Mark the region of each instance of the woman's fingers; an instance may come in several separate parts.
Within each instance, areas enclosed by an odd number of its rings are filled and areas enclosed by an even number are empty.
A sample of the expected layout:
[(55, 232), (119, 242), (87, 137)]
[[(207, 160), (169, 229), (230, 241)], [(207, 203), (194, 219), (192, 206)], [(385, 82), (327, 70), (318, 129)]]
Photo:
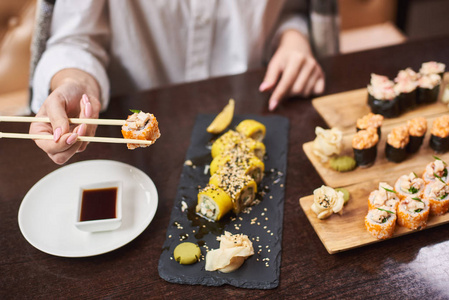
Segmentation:
[(287, 61), (286, 66), (282, 73), (282, 75), (271, 96), (269, 100), (269, 110), (274, 110), (286, 95), (290, 94), (291, 88), (297, 77), (304, 63), (304, 55), (293, 55)]

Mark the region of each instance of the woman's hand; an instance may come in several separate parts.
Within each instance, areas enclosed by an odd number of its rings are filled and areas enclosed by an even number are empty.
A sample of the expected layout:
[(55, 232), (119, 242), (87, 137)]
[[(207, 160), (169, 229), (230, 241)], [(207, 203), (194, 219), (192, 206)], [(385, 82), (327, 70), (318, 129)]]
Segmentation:
[(297, 95), (307, 97), (313, 94), (319, 94), (323, 93), (325, 84), (324, 79), (324, 73), (312, 54), (308, 40), (302, 34), (295, 30), (291, 29), (284, 32), (281, 37), (279, 46), (269, 63), (264, 79), (259, 88), (261, 92), (273, 90), (272, 94), (269, 100), (269, 110), (273, 111), (285, 97)]
[(96, 125), (91, 125), (81, 124), (76, 126), (68, 123), (68, 118), (98, 118), (101, 106), (99, 99), (99, 87), (95, 79), (90, 75), (82, 71), (74, 69), (66, 69), (57, 73), (53, 78), (51, 84), (52, 91), (36, 115), (36, 117), (49, 117), (51, 123), (31, 123), (30, 128), (30, 134), (40, 134), (53, 135), (54, 140), (35, 140), (37, 146), (47, 153), (50, 158), (57, 164), (62, 164), (69, 160), (74, 154), (85, 150), (88, 142), (81, 142), (77, 141), (78, 136), (95, 136)]

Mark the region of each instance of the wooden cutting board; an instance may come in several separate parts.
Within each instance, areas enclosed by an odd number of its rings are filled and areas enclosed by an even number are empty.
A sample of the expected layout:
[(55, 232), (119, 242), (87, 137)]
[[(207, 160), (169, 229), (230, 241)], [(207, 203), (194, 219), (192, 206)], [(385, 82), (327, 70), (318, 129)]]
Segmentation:
[[(299, 199), (299, 203), (315, 231), (319, 237), (329, 254), (332, 254), (383, 241), (375, 238), (365, 229), (364, 222), (364, 218), (368, 211), (368, 197), (371, 191), (378, 188), (379, 180), (373, 180), (357, 184), (347, 187), (351, 197), (347, 204), (344, 206), (342, 215), (334, 214), (325, 220), (321, 220), (317, 218), (315, 213), (310, 209), (313, 202), (313, 195), (307, 196)], [(430, 216), (428, 221), (427, 228), (429, 228), (449, 223), (449, 212), (441, 216)], [(396, 225), (395, 231), (392, 238), (416, 232), (416, 230), (412, 230)], [(387, 177), (386, 182), (392, 185), (395, 179), (391, 175)]]
[[(433, 120), (442, 115), (449, 113), (447, 104), (438, 101), (437, 103), (419, 107), (402, 115), (398, 118), (384, 119), (381, 138), (378, 145), (378, 153), (374, 165), (368, 168), (357, 168), (353, 171), (341, 173), (333, 170), (313, 153), (313, 141), (304, 144), (303, 149), (308, 158), (323, 180), (326, 185), (333, 187), (346, 187), (351, 195), (351, 199), (345, 207), (342, 215), (334, 214), (326, 220), (319, 220), (311, 209), (313, 201), (313, 195), (304, 197), (299, 200), (300, 205), (326, 249), (331, 254), (382, 241), (371, 236), (366, 230), (364, 224), (364, 218), (368, 210), (368, 197), (370, 192), (378, 188), (379, 182), (383, 181), (392, 185), (402, 175), (414, 172), (421, 176), (427, 164), (433, 160), (434, 151), (429, 147), (430, 131)], [(343, 144), (342, 155), (353, 156), (352, 138), (355, 133), (357, 119), (369, 113), (370, 109), (367, 104), (367, 92), (365, 88), (313, 99), (312, 103), (329, 127), (336, 127), (343, 131)], [(428, 122), (428, 130), (422, 146), (418, 152), (410, 156), (401, 163), (389, 162), (385, 156), (385, 146), (387, 134), (395, 127), (405, 124), (408, 120), (419, 116), (425, 117)], [(449, 223), (449, 213), (442, 216), (430, 217), (427, 228)], [(406, 228), (397, 226), (393, 238), (399, 236), (415, 232)], [(440, 91), (440, 100), (444, 89), (449, 81), (449, 73), (446, 73), (444, 82)], [(436, 155), (442, 159), (449, 162), (449, 153)], [(312, 195), (314, 189), (319, 187), (312, 187), (310, 192)]]
[[(306, 155), (326, 185), (333, 187), (341, 187), (368, 181), (372, 179), (377, 179), (382, 180), (385, 173), (390, 173), (398, 177), (402, 175), (407, 174), (413, 171), (420, 174), (428, 163), (433, 160), (433, 154), (446, 161), (449, 162), (449, 153), (441, 154), (436, 154), (429, 146), (430, 135), (429, 130), (425, 137), (423, 144), (418, 152), (410, 156), (404, 161), (400, 163), (396, 163), (388, 161), (385, 156), (385, 147), (387, 135), (394, 127), (401, 124), (390, 124), (382, 125), (382, 130), (381, 139), (378, 145), (377, 152), (377, 157), (374, 165), (368, 168), (362, 168), (358, 167), (354, 170), (349, 172), (338, 172), (330, 168), (328, 163), (322, 163), (320, 159), (313, 152), (313, 141), (303, 144), (303, 149)], [(353, 157), (352, 140), (355, 130), (352, 132), (347, 132), (343, 134), (343, 147), (341, 155), (347, 155)], [(436, 116), (427, 118), (429, 129)]]
[[(370, 109), (367, 103), (368, 93), (366, 88), (334, 94), (313, 99), (312, 104), (319, 114), (322, 116), (329, 128), (336, 127), (344, 132), (349, 131), (353, 131), (355, 127), (357, 119), (369, 113)], [(447, 104), (439, 102), (437, 103), (423, 106), (403, 114), (399, 118), (385, 119), (383, 125), (395, 124), (402, 123), (409, 119), (420, 116), (427, 117), (443, 114), (449, 112)], [(441, 85), (439, 98), (441, 98), (444, 88), (449, 82), (449, 72), (447, 72)]]

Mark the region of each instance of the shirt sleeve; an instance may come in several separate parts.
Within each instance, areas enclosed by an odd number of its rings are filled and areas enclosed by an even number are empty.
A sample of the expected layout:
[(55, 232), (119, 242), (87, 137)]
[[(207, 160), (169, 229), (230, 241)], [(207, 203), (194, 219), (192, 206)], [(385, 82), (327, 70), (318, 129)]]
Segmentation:
[(272, 50), (274, 51), (277, 47), (279, 43), (280, 37), (284, 31), (291, 29), (294, 29), (300, 32), (307, 38), (309, 37), (308, 23), (307, 14), (307, 1), (303, 0), (287, 0), (284, 5), (281, 12), (274, 34), (272, 41)]
[(46, 49), (38, 63), (32, 81), (33, 92), (31, 106), (32, 111), (36, 113), (49, 95), (51, 78), (61, 70), (69, 68), (76, 68), (86, 72), (93, 76), (97, 81), (101, 89), (101, 94), (102, 110), (106, 109), (109, 101), (109, 80), (106, 72), (106, 68), (109, 61), (107, 50), (109, 44), (110, 32), (107, 16), (107, 12), (105, 0), (80, 0), (76, 1), (66, 0), (58, 0), (56, 2), (53, 14), (50, 37), (47, 42)]

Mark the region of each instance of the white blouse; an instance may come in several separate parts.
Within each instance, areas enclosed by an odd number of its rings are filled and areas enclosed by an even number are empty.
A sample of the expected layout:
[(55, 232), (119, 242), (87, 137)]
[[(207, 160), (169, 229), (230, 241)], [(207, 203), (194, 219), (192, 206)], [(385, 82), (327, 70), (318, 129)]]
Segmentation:
[(122, 94), (177, 83), (200, 80), (211, 77), (242, 73), (250, 69), (260, 67), (267, 61), (275, 49), (279, 35), (285, 30), (294, 28), (307, 35), (307, 24), (305, 15), (305, 1), (273, 0), (125, 0), (58, 0), (55, 5), (51, 27), (51, 36), (47, 42), (47, 46), (37, 66), (32, 83), (33, 87), (32, 111), (37, 112), (48, 95), (51, 80), (55, 73), (66, 68), (78, 68), (94, 76), (100, 85), (103, 110), (107, 107), (110, 94)]

